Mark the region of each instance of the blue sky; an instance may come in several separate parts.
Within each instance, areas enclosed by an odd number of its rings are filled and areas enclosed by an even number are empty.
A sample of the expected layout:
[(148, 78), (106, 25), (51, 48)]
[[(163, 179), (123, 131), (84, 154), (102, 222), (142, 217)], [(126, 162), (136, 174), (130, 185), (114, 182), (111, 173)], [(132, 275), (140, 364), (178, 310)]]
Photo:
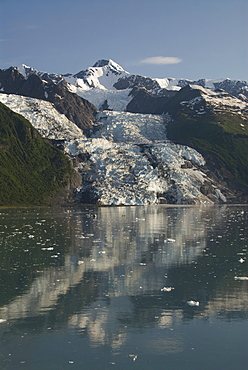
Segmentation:
[(39, 70), (58, 73), (75, 73), (92, 65), (99, 59), (112, 59), (129, 72), (152, 77), (170, 77), (194, 79), (205, 78), (226, 78), (248, 80), (248, 0), (242, 0), (88, 0), (0, 0), (0, 69), (24, 63)]

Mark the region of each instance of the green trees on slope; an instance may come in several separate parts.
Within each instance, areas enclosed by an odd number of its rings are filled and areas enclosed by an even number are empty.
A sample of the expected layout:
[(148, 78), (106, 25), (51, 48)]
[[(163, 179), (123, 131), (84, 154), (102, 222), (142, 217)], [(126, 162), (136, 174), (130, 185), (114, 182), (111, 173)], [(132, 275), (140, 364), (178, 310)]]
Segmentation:
[(48, 197), (66, 185), (72, 172), (69, 160), (63, 153), (44, 140), (26, 119), (10, 110), (4, 105), (0, 103), (0, 206), (9, 205), (38, 205), (45, 204)]

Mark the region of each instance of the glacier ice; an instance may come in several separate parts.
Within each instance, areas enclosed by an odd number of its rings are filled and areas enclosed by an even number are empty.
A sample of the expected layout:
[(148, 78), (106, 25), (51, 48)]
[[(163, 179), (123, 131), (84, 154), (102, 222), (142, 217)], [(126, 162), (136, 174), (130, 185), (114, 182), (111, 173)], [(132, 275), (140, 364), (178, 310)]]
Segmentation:
[(165, 203), (188, 204), (212, 203), (217, 200), (226, 201), (219, 189), (215, 188), (210, 197), (204, 195), (201, 189), (205, 181), (211, 182), (202, 170), (205, 162), (201, 154), (189, 147), (173, 143), (166, 138), (166, 126), (170, 119), (169, 115), (136, 114), (127, 112), (103, 110), (97, 114), (98, 128), (90, 138), (86, 138), (78, 127), (63, 115), (57, 112), (51, 103), (36, 99), (16, 95), (0, 94), (0, 101), (16, 112), (21, 114), (28, 119), (44, 138), (59, 140), (63, 142), (64, 152), (73, 158), (77, 157), (76, 164), (76, 169), (82, 177), (82, 183), (75, 191), (75, 198), (76, 202), (95, 203), (102, 205), (140, 205)]
[[(69, 140), (65, 142), (65, 152), (72, 156), (79, 156), (84, 154), (88, 159), (79, 163), (77, 169), (82, 176), (82, 184), (76, 190), (76, 199), (80, 202), (95, 201), (100, 205), (136, 205), (166, 203), (187, 204), (212, 203), (211, 199), (201, 193), (201, 187), (207, 177), (199, 168), (205, 164), (204, 158), (195, 150), (189, 147), (172, 143), (166, 139), (166, 119), (162, 116), (147, 115), (109, 111), (102, 111), (98, 116), (100, 127), (93, 137), (88, 139)], [(184, 168), (185, 161), (190, 161), (192, 168)]]

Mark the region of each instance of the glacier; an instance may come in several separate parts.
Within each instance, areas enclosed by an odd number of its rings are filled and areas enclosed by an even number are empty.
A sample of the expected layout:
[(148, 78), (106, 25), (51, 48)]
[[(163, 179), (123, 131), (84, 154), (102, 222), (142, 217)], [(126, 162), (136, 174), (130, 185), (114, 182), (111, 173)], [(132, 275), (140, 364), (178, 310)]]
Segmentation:
[(101, 128), (90, 138), (64, 141), (64, 152), (73, 157), (81, 157), (85, 159), (77, 164), (77, 170), (81, 175), (83, 180), (81, 185), (75, 190), (75, 196), (78, 202), (92, 202), (101, 205), (140, 205), (165, 203), (184, 204), (209, 204), (225, 198), (217, 187), (215, 191), (210, 197), (203, 194), (201, 190), (204, 184), (211, 181), (200, 168), (206, 164), (201, 154), (189, 147), (172, 143), (166, 139), (166, 122), (170, 117), (137, 114), (109, 111), (99, 112), (98, 119)]
[(89, 89), (85, 89), (81, 87), (76, 88), (72, 85), (69, 86), (70, 91), (75, 93), (81, 97), (87, 100), (95, 106), (98, 110), (102, 110), (105, 104), (108, 109), (118, 111), (125, 111), (128, 104), (133, 98), (130, 93), (132, 89), (118, 90), (111, 90), (99, 88)]
[[(225, 197), (206, 175), (203, 170), (205, 162), (201, 154), (189, 147), (170, 142), (166, 137), (166, 126), (170, 119), (169, 115), (163, 115), (139, 114), (106, 110), (99, 112), (97, 116), (98, 128), (91, 137), (86, 138), (81, 129), (56, 110), (51, 103), (37, 99), (10, 94), (0, 93), (0, 101), (16, 112), (26, 117), (44, 138), (59, 140), (63, 147), (65, 152), (75, 164), (75, 169), (82, 177), (82, 184), (75, 189), (75, 201), (79, 203), (95, 203), (99, 205), (140, 205), (165, 203), (182, 204), (209, 204), (219, 201), (224, 201)], [(202, 192), (202, 188), (206, 182), (212, 184), (213, 192), (207, 196)]]

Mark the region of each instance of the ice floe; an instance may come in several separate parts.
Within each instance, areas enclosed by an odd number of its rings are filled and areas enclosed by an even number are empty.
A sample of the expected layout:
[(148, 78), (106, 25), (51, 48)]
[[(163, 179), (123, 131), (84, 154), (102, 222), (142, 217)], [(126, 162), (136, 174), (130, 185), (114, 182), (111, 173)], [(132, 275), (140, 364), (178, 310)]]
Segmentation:
[(200, 304), (200, 302), (198, 301), (190, 300), (186, 302), (188, 303), (187, 304), (192, 307), (197, 306), (201, 305)]

